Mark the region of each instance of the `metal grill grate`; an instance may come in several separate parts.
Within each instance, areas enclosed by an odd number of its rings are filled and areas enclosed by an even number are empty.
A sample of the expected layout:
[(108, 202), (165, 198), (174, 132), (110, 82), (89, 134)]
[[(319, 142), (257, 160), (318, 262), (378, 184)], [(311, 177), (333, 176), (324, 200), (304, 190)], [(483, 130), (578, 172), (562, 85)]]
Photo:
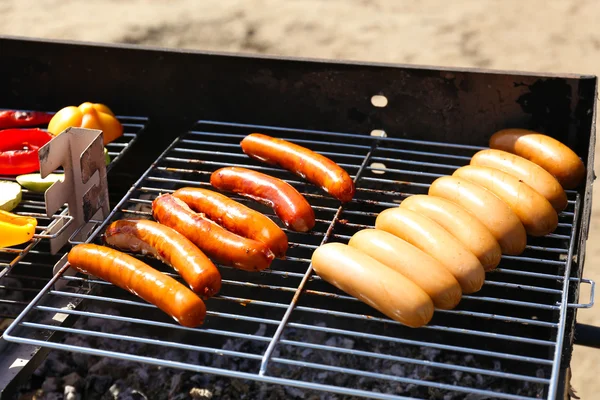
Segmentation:
[[(62, 256), (64, 252), (54, 255), (50, 254), (50, 249), (45, 240), (59, 235), (68, 225), (64, 225), (58, 230), (53, 230), (53, 225), (62, 218), (66, 222), (71, 220), (66, 206), (50, 218), (46, 214), (44, 194), (23, 189), (23, 199), (13, 212), (20, 215), (34, 216), (38, 221), (37, 231), (33, 240), (23, 245), (0, 249), (0, 318), (13, 318), (17, 316), (52, 276), (52, 269), (56, 261)], [(148, 118), (131, 116), (117, 116), (124, 126), (124, 134), (116, 140), (106, 145), (111, 162), (107, 167), (108, 172), (126, 152), (135, 141), (138, 135), (144, 129)], [(0, 180), (17, 181), (14, 176), (0, 176)]]
[[(224, 282), (220, 295), (207, 301), (208, 315), (204, 326), (198, 329), (182, 328), (152, 306), (103, 281), (64, 275), (68, 265), (42, 289), (4, 335), (9, 341), (245, 379), (380, 399), (421, 398), (440, 391), (510, 399), (554, 398), (556, 392), (569, 285), (580, 201), (578, 193), (568, 192), (569, 206), (561, 215), (557, 231), (543, 238), (528, 238), (528, 246), (522, 257), (505, 256), (497, 270), (488, 274), (482, 291), (464, 297), (456, 310), (437, 310), (429, 326), (413, 330), (393, 321), (321, 280), (310, 268), (311, 253), (321, 243), (332, 241), (346, 242), (355, 231), (372, 226), (378, 212), (397, 205), (408, 195), (426, 192), (432, 180), (466, 164), (479, 147), (361, 135), (200, 121), (194, 129), (175, 140), (118, 204), (107, 221), (97, 227), (89, 241), (98, 241), (107, 222), (124, 217), (150, 218), (151, 201), (158, 195), (185, 186), (210, 187), (209, 178), (213, 170), (225, 166), (247, 166), (282, 178), (303, 192), (315, 209), (317, 223), (312, 233), (287, 232), (290, 243), (287, 260), (275, 260), (269, 270), (256, 274), (219, 266)], [(246, 134), (260, 132), (290, 140), (326, 155), (345, 168), (358, 184), (355, 200), (344, 206), (288, 172), (258, 163), (242, 153), (239, 143)], [(65, 336), (63, 342), (36, 339), (39, 333), (46, 330)], [(272, 210), (240, 197), (232, 197), (274, 218)], [(66, 315), (88, 321), (73, 328), (60, 325)], [(143, 259), (157, 268), (179, 278), (157, 261)]]

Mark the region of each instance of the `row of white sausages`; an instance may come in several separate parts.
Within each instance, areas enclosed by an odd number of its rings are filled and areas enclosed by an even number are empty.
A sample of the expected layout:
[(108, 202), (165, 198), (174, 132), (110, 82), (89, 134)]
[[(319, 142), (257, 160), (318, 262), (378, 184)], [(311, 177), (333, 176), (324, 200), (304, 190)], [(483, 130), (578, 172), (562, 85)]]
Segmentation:
[(316, 249), (312, 257), (312, 267), (321, 278), (399, 322), (411, 327), (422, 327), (431, 320), (435, 309), (454, 309), (464, 294), (474, 293), (481, 289), (485, 279), (485, 272), (495, 270), (503, 255), (520, 255), (525, 249), (528, 236), (544, 236), (554, 231), (558, 224), (558, 214), (567, 207), (567, 199), (564, 189), (578, 187), (586, 173), (583, 163), (571, 149), (551, 137), (527, 130), (507, 129), (495, 133), (490, 140), (490, 149), (482, 150), (473, 156), (469, 165), (457, 169), (452, 175), (436, 179), (430, 187), (427, 195), (413, 195), (404, 200), (399, 207), (386, 209), (377, 216), (374, 229), (364, 229), (354, 234), (347, 245), (342, 243), (327, 243)]

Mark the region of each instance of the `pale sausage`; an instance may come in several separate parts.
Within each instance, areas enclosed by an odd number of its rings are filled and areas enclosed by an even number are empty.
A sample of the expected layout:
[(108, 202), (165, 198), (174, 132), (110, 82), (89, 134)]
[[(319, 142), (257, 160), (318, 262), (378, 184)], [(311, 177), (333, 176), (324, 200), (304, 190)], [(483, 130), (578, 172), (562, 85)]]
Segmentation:
[(341, 290), (374, 308), (390, 318), (410, 327), (420, 327), (428, 323), (433, 316), (434, 306), (431, 299), (422, 289), (402, 275), (369, 256), (358, 250), (342, 243), (327, 243), (317, 248), (313, 253), (311, 261), (314, 271), (324, 280)]
[(401, 202), (400, 207), (409, 209), (421, 215), (428, 217), (440, 225), (454, 236), (478, 258), (486, 271), (494, 269), (500, 262), (502, 253), (500, 246), (488, 228), (473, 215), (463, 208), (454, 203), (439, 197), (424, 195), (412, 195)]
[(573, 189), (577, 187), (585, 176), (585, 167), (583, 163), (576, 153), (567, 146), (559, 141), (549, 136), (534, 131), (523, 129), (504, 129), (493, 134), (489, 142), (490, 148), (494, 149), (503, 150), (523, 157), (539, 165), (557, 178), (564, 189)]
[(435, 306), (440, 309), (454, 309), (461, 299), (462, 293), (460, 285), (450, 272), (434, 258), (407, 242), (385, 231), (374, 229), (364, 229), (352, 235), (348, 245), (361, 251), (403, 275), (425, 291), (432, 300)]
[(527, 239), (525, 228), (517, 216), (508, 205), (487, 189), (463, 179), (452, 176), (444, 176), (435, 180), (429, 188), (429, 195), (444, 198), (464, 208), (482, 222), (492, 233), (501, 247), (503, 254), (512, 255), (519, 255), (525, 250)]
[(469, 165), (490, 167), (500, 170), (521, 180), (542, 195), (550, 202), (557, 212), (563, 211), (567, 206), (567, 197), (565, 192), (557, 179), (544, 169), (538, 165), (520, 156), (500, 150), (490, 149), (480, 151), (473, 156)]
[(463, 293), (469, 294), (480, 290), (484, 282), (485, 274), (483, 267), (475, 255), (447, 231), (434, 221), (405, 208), (388, 208), (380, 213), (376, 219), (375, 228), (388, 232), (412, 244), (437, 260), (454, 276), (461, 286)]
[(499, 170), (489, 167), (473, 166), (469, 165), (458, 169), (453, 174), (453, 176), (459, 177), (481, 186), (489, 190), (506, 203), (520, 219), (528, 234), (535, 236), (543, 236), (552, 232), (556, 229), (558, 222), (558, 215), (547, 199), (541, 195), (519, 179)]

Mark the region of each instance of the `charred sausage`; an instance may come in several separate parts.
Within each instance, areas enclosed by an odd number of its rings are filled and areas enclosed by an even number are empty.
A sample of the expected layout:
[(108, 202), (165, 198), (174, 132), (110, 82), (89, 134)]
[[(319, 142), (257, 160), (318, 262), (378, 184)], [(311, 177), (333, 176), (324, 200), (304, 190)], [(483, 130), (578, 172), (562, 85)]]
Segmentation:
[(400, 207), (409, 209), (419, 214), (432, 219), (454, 236), (478, 258), (486, 271), (494, 269), (499, 263), (501, 259), (501, 249), (499, 244), (487, 227), (473, 215), (461, 207), (445, 199), (439, 197), (424, 195), (413, 195), (402, 201)]
[(468, 294), (473, 293), (481, 289), (485, 278), (485, 272), (477, 257), (451, 234), (434, 221), (405, 208), (398, 207), (386, 209), (377, 216), (375, 225), (376, 229), (386, 231), (408, 242), (436, 259), (453, 275), (460, 285), (463, 293)]
[(93, 244), (80, 244), (73, 247), (68, 254), (68, 261), (72, 267), (84, 274), (91, 274), (115, 285), (131, 293), (156, 306), (180, 324), (187, 327), (196, 327), (203, 324), (206, 313), (205, 303), (192, 291), (174, 279), (152, 268), (138, 259), (114, 249)]
[(353, 198), (355, 191), (354, 182), (346, 171), (337, 164), (328, 158), (304, 147), (284, 140), (257, 133), (253, 133), (245, 137), (241, 143), (242, 150), (251, 157), (272, 165), (276, 165), (297, 175), (316, 185), (343, 203), (348, 202)]
[(535, 236), (543, 236), (552, 232), (556, 229), (558, 222), (558, 215), (547, 199), (541, 195), (519, 179), (499, 170), (493, 168), (469, 165), (456, 170), (452, 175), (462, 178), (487, 189), (493, 193), (506, 203), (520, 219), (528, 234)]
[(500, 245), (503, 254), (512, 255), (519, 255), (525, 250), (527, 239), (525, 228), (517, 216), (508, 205), (491, 192), (479, 185), (474, 184), (464, 179), (452, 176), (444, 176), (435, 180), (429, 188), (429, 195), (444, 198), (464, 208), (482, 222), (492, 233)]
[(450, 272), (434, 258), (407, 242), (385, 231), (374, 229), (363, 229), (352, 236), (348, 244), (349, 246), (357, 249), (403, 275), (426, 292), (432, 300), (435, 306), (440, 309), (454, 309), (461, 299), (462, 293), (460, 285)]
[(249, 169), (238, 167), (227, 167), (216, 170), (212, 174), (210, 180), (211, 185), (220, 190), (233, 192), (252, 199), (273, 208), (276, 214), (287, 227), (295, 231), (304, 232), (310, 231), (315, 226), (315, 216), (314, 211), (302, 194), (289, 184), (277, 178)]
[(193, 291), (205, 299), (211, 297), (220, 291), (221, 285), (221, 275), (212, 261), (187, 238), (171, 228), (153, 221), (141, 219), (137, 220), (130, 219), (114, 221), (106, 230), (104, 236), (106, 243), (121, 250), (148, 254), (162, 261), (176, 270), (189, 285)]
[(556, 178), (547, 171), (538, 165), (520, 156), (500, 150), (490, 149), (482, 150), (475, 154), (470, 161), (470, 165), (489, 167), (500, 170), (519, 179), (545, 197), (552, 205), (557, 212), (563, 211), (567, 205), (567, 197), (563, 188)]
[(250, 239), (244, 238), (225, 229), (202, 215), (191, 210), (184, 202), (169, 194), (164, 194), (154, 200), (152, 206), (153, 217), (162, 224), (170, 227), (177, 231), (194, 243), (200, 249), (217, 262), (222, 264), (249, 271), (259, 271), (268, 268), (275, 256), (270, 249), (263, 243)]
[(278, 258), (284, 258), (288, 247), (288, 238), (281, 228), (268, 217), (217, 192), (205, 189), (186, 187), (175, 191), (172, 196), (180, 199), (196, 212), (205, 214), (209, 218), (226, 229), (241, 236), (265, 243)]
[(501, 150), (518, 155), (542, 167), (554, 176), (560, 183), (564, 189), (573, 189), (577, 187), (585, 176), (585, 167), (583, 163), (576, 153), (567, 146), (559, 141), (549, 136), (525, 129), (504, 129), (493, 134), (489, 142), (490, 148)]
[(433, 315), (434, 307), (431, 299), (423, 290), (404, 276), (362, 252), (343, 243), (327, 243), (317, 248), (313, 253), (311, 262), (314, 270), (321, 278), (340, 289), (381, 312), (390, 318), (410, 327), (419, 327), (428, 323)]

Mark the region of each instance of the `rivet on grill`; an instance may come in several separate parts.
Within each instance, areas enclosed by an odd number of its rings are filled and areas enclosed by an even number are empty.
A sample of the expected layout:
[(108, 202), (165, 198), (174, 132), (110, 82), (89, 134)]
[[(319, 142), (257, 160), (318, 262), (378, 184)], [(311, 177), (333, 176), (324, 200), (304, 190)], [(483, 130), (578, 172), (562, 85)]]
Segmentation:
[(370, 136), (383, 137), (387, 137), (387, 135), (385, 131), (383, 130), (372, 130), (370, 134)]
[(388, 100), (385, 96), (381, 95), (375, 95), (371, 97), (371, 102), (373, 106), (382, 108), (387, 106), (388, 102)]
[(374, 174), (385, 174), (386, 165), (382, 163), (376, 162), (375, 162), (370, 165), (370, 167), (371, 169)]

